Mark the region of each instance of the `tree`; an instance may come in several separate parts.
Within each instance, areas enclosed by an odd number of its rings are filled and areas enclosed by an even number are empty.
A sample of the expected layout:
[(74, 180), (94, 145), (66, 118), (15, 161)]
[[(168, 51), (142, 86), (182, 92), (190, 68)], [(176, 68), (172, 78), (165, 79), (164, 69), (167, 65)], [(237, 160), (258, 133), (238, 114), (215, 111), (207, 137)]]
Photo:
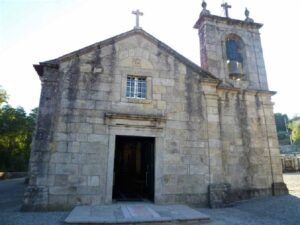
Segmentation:
[(6, 103), (8, 99), (8, 96), (6, 91), (0, 86), (0, 106), (4, 103)]
[(292, 130), (291, 135), (293, 141), (293, 145), (294, 144), (300, 147), (300, 118), (294, 118), (289, 124), (289, 128)]
[(289, 120), (286, 114), (277, 113), (275, 114), (274, 114), (276, 126), (278, 139), (281, 146), (282, 145), (287, 145), (291, 144), (290, 141), (290, 131), (287, 126)]
[(37, 109), (32, 110), (28, 116), (22, 107), (13, 108), (9, 105), (5, 105), (0, 108), (0, 170), (5, 171), (25, 171), (27, 170), (30, 152), (32, 135), (34, 130), (36, 121)]
[(276, 126), (278, 132), (284, 131), (285, 133), (287, 128), (288, 127), (286, 127), (289, 120), (286, 114), (276, 113), (274, 114)]

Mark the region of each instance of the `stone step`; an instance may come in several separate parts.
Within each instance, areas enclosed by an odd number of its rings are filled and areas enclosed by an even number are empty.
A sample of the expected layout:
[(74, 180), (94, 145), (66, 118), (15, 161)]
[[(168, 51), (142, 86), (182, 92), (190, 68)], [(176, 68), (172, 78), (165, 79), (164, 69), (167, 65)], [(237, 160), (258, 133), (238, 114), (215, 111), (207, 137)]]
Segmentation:
[(166, 225), (177, 224), (200, 224), (207, 223), (210, 221), (208, 216), (187, 206), (183, 205), (159, 205), (148, 203), (117, 203), (117, 204), (93, 206), (78, 206), (74, 208), (65, 220), (65, 224), (77, 225), (81, 225), (85, 224), (87, 225), (114, 224), (137, 224), (141, 225), (152, 224), (162, 224)]

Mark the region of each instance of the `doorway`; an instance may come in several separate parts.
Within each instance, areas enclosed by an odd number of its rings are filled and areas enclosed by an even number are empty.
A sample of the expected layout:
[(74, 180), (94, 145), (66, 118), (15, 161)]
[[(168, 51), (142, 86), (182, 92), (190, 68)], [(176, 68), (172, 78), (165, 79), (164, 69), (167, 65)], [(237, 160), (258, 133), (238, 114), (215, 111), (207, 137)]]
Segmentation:
[(151, 137), (122, 136), (116, 136), (115, 150), (114, 169), (113, 195), (113, 199), (119, 201), (154, 201), (154, 164), (155, 166), (154, 158), (154, 154), (155, 138)]

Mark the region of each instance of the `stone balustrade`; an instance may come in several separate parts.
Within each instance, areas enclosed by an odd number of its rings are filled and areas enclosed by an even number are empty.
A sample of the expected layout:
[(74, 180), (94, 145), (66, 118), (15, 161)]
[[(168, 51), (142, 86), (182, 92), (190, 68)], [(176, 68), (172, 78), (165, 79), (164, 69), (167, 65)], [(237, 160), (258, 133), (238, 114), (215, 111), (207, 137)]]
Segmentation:
[(282, 154), (281, 156), (281, 160), (282, 164), (283, 172), (293, 172), (300, 171), (300, 154)]

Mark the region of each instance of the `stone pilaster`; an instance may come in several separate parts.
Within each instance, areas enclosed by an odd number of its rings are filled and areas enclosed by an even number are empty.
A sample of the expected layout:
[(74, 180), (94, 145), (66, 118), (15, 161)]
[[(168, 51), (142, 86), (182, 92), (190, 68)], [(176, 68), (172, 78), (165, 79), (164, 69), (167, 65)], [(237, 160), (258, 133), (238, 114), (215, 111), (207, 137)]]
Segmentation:
[(230, 193), (230, 185), (225, 182), (225, 176), (223, 168), (222, 151), (221, 135), (220, 128), (220, 118), (218, 110), (218, 96), (216, 92), (216, 84), (209, 84), (207, 83), (203, 85), (204, 92), (205, 92), (207, 112), (207, 128), (209, 160), (209, 177), (208, 194), (209, 206), (213, 208), (218, 207), (222, 207), (227, 202), (228, 196)]
[(272, 179), (272, 194), (274, 195), (278, 195), (287, 194), (288, 192), (286, 185), (283, 180), (282, 171), (282, 166), (277, 135), (275, 122), (273, 108), (273, 104), (271, 100), (271, 97), (272, 93), (262, 93), (261, 95), (263, 111), (264, 114), (265, 124), (267, 132), (267, 136), (269, 153)]
[(42, 83), (42, 88), (37, 122), (37, 126), (33, 140), (30, 159), (29, 178), (29, 184), (25, 192), (24, 199), (24, 203), (22, 207), (23, 210), (46, 210), (48, 203), (48, 190), (50, 179), (48, 176), (50, 155), (51, 153), (51, 144), (53, 140), (53, 127), (55, 122), (57, 105), (58, 98), (57, 98), (59, 86), (58, 81), (58, 74), (59, 76), (57, 65), (39, 65), (34, 67), (41, 72), (39, 73)]

